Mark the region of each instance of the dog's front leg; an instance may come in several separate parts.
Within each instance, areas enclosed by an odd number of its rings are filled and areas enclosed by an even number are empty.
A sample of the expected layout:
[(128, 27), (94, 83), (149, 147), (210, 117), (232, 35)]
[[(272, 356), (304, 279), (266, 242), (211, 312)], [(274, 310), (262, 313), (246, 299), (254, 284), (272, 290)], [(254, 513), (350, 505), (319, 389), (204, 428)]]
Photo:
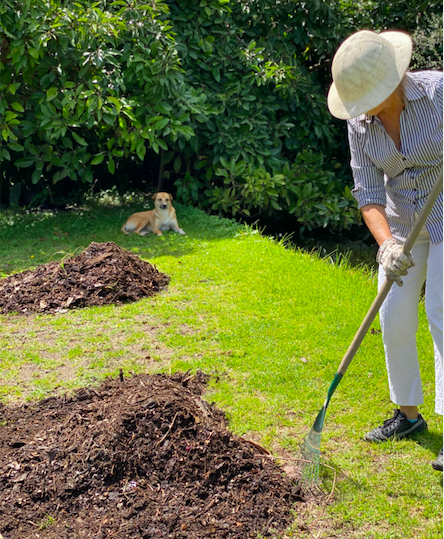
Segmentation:
[(170, 226), (171, 229), (176, 232), (182, 235), (186, 235), (185, 231), (181, 228), (179, 227), (177, 221), (176, 223), (172, 223)]

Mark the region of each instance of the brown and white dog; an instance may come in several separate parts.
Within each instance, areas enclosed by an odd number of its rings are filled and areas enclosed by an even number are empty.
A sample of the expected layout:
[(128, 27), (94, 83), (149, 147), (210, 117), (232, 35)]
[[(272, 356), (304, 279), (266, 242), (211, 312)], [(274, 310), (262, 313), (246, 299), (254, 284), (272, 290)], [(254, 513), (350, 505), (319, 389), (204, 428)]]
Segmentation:
[(121, 229), (126, 234), (133, 232), (143, 236), (152, 232), (158, 236), (162, 236), (162, 230), (172, 230), (182, 235), (186, 234), (179, 226), (177, 220), (175, 210), (172, 205), (173, 197), (168, 193), (164, 192), (160, 192), (153, 195), (154, 203), (154, 210), (135, 213), (130, 216), (124, 224)]

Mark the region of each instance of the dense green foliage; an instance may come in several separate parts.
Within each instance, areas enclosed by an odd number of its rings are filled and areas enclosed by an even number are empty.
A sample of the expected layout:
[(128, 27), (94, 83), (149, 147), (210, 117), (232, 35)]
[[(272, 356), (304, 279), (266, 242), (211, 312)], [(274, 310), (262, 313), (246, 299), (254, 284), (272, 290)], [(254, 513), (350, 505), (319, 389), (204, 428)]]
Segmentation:
[[(359, 217), (347, 184), (350, 180), (343, 125), (332, 119), (326, 107), (331, 59), (340, 42), (354, 30), (363, 27), (382, 29), (395, 24), (417, 34), (423, 48), (418, 51), (418, 66), (437, 61), (438, 19), (434, 19), (435, 33), (430, 37), (426, 15), (421, 15), (424, 2), (361, 2), (277, 0), (202, 0), (196, 4), (184, 0), (122, 1), (4, 0), (0, 7), (1, 56), (0, 69), (0, 204), (19, 202), (20, 191), (40, 192), (33, 204), (52, 192), (66, 194), (74, 185), (106, 187), (113, 183), (122, 187), (161, 188), (173, 191), (179, 200), (212, 211), (244, 217), (295, 215), (303, 229), (324, 226), (346, 228)], [(427, 17), (437, 11), (437, 2), (428, 3)], [(148, 169), (150, 178), (148, 186), (140, 179)]]
[(415, 49), (413, 53), (412, 69), (426, 69), (443, 70), (443, 13), (433, 13), (427, 17), (427, 28), (420, 27), (415, 30), (413, 34), (413, 38), (415, 45)]
[[(325, 102), (325, 92), (315, 71), (324, 72), (338, 40), (346, 30), (342, 25), (342, 16), (334, 2), (276, 2), (267, 0), (230, 3), (232, 11), (224, 17), (214, 17), (210, 4), (203, 0), (199, 6), (180, 1), (170, 2), (171, 13), (183, 67), (188, 81), (195, 87), (202, 88), (216, 112), (205, 124), (192, 126), (198, 135), (175, 161), (174, 174), (179, 197), (194, 204), (209, 204), (211, 209), (234, 215), (295, 214), (304, 226), (311, 227), (341, 222), (342, 227), (355, 219), (354, 203), (343, 195), (344, 185), (333, 179), (332, 168), (324, 164), (330, 162), (336, 148), (335, 133)], [(325, 39), (325, 28), (331, 33), (332, 39)], [(338, 197), (343, 199), (341, 207), (336, 205)]]
[(100, 1), (91, 5), (87, 2), (74, 3), (42, 0), (21, 2), (7, 0), (0, 8), (4, 32), (0, 91), (3, 97), (0, 103), (2, 144), (1, 159), (6, 162), (6, 176), (17, 177), (13, 167), (20, 169), (21, 178), (34, 184), (41, 182), (53, 185), (67, 177), (89, 183), (93, 182), (93, 167), (105, 162), (109, 173), (114, 174), (118, 162), (133, 156), (143, 160), (148, 146), (156, 152), (181, 138), (190, 138), (194, 133), (188, 123), (190, 116), (204, 112), (205, 95), (185, 85), (170, 25), (163, 17), (169, 10), (161, 1), (139, 7), (125, 2), (109, 2), (104, 11)]
[(352, 18), (354, 28), (370, 28), (377, 30), (399, 29), (413, 34), (417, 28), (427, 29), (432, 14), (442, 14), (442, 2), (439, 0), (411, 0), (407, 2), (399, 0), (361, 0), (357, 2), (353, 2), (350, 0), (341, 0), (342, 7)]

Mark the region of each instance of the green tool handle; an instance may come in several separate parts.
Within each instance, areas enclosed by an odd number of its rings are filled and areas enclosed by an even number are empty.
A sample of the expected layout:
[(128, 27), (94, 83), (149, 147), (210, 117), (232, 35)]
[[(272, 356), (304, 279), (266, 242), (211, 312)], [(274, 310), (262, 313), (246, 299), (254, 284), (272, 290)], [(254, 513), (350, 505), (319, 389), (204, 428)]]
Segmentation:
[[(344, 375), (377, 314), (393, 284), (393, 280), (386, 279), (378, 293), (361, 325), (347, 351), (344, 356), (336, 374)], [(440, 174), (431, 191), (412, 228), (409, 233), (403, 246), (403, 251), (406, 255), (410, 252), (420, 232), (424, 225), (427, 218), (443, 187), (443, 181), (442, 174)]]

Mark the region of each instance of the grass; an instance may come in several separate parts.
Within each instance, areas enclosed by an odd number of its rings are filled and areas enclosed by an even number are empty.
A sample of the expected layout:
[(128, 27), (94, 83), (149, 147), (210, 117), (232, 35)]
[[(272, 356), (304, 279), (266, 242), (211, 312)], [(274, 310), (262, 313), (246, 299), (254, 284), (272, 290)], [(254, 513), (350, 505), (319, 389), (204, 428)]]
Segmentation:
[[(277, 455), (290, 457), (298, 455), (298, 445), (311, 427), (338, 366), (375, 295), (377, 282), (371, 272), (348, 265), (347, 259), (331, 257), (324, 259), (291, 249), (233, 221), (208, 216), (195, 209), (178, 206), (178, 219), (187, 236), (165, 233), (163, 237), (124, 236), (119, 229), (128, 214), (143, 207), (143, 201), (135, 197), (121, 201), (109, 194), (67, 213), (0, 212), (0, 275), (33, 268), (52, 259), (63, 260), (67, 253), (76, 254), (92, 242), (113, 241), (149, 261), (172, 278), (167, 291), (133, 304), (76, 310), (64, 314), (23, 317), (16, 315), (0, 316), (0, 400), (9, 404), (35, 399), (96, 383), (108, 375), (116, 376), (121, 368), (127, 373), (198, 369), (215, 374), (206, 397), (228, 412), (232, 431), (259, 442)], [(442, 537), (442, 477), (429, 466), (442, 444), (442, 421), (434, 413), (434, 381), (433, 352), (424, 310), (421, 304), (418, 344), (421, 361), (425, 401), (421, 409), (429, 424), (429, 431), (413, 439), (378, 445), (364, 443), (362, 434), (389, 416), (394, 405), (389, 401), (382, 343), (377, 320), (331, 400), (322, 441), (323, 461), (336, 470), (337, 476), (333, 502), (325, 507), (313, 502), (298, 507), (294, 525), (287, 533), (287, 537), (306, 539), (310, 538), (395, 539)], [(331, 487), (331, 474), (326, 470), (325, 489)]]

